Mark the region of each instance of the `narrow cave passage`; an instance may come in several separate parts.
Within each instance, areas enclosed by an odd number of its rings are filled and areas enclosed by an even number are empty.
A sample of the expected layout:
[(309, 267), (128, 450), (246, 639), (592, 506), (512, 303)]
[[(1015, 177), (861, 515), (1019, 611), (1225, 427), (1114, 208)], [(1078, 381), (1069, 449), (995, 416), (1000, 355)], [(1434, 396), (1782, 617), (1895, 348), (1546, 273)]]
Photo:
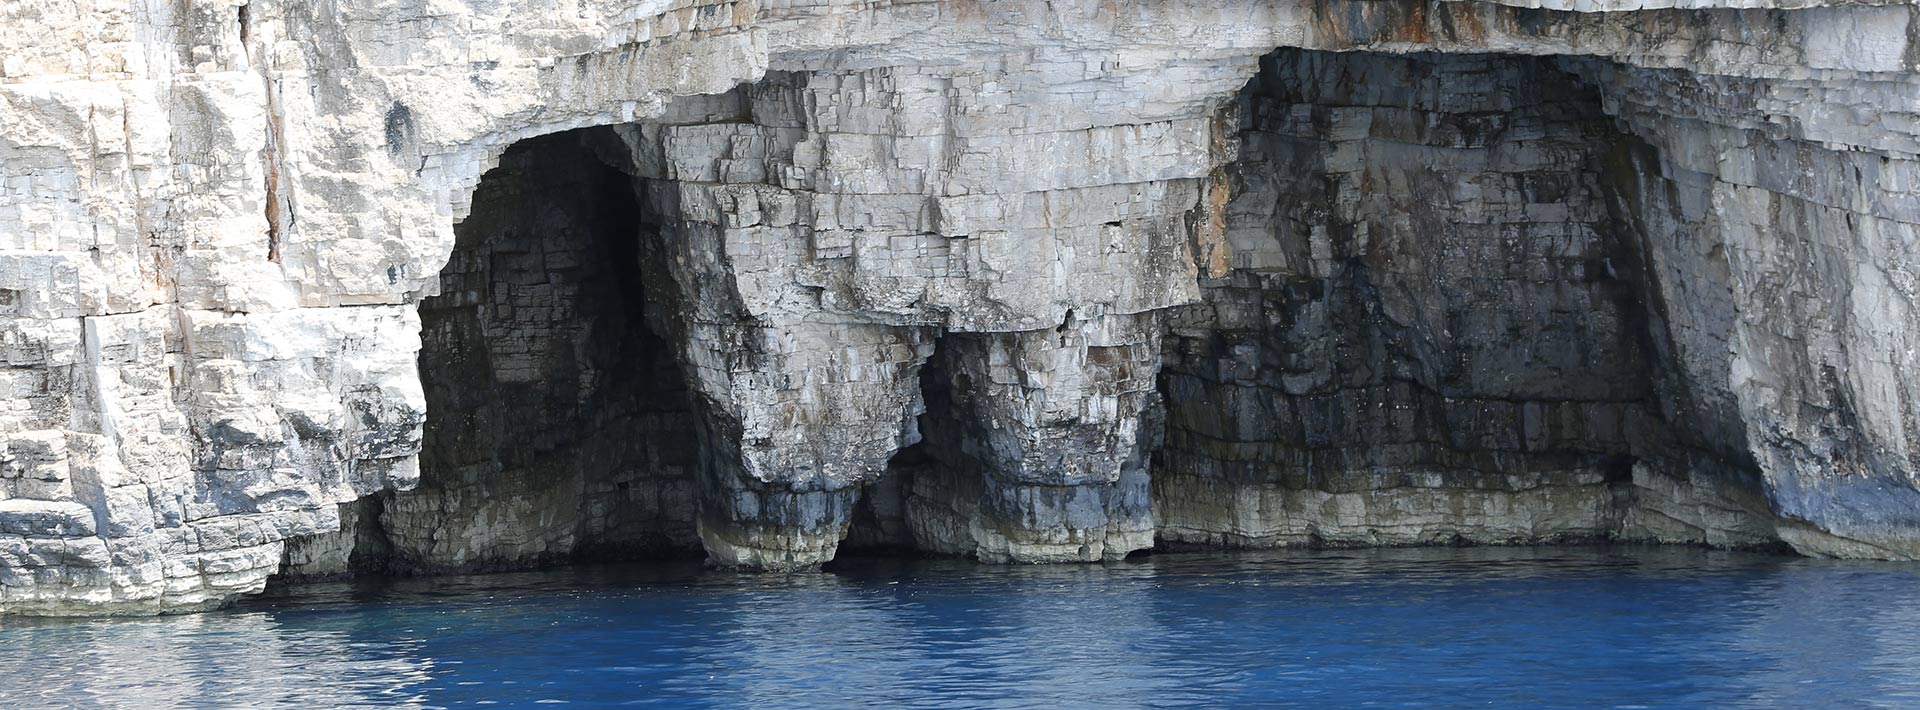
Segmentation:
[[(861, 490), (847, 535), (839, 547), (839, 554), (859, 556), (905, 556), (932, 554), (938, 549), (934, 529), (964, 529), (965, 520), (949, 511), (929, 509), (930, 500), (947, 500), (955, 497), (947, 492), (966, 471), (976, 481), (978, 476), (958, 449), (957, 430), (952, 414), (952, 386), (947, 362), (952, 350), (945, 338), (936, 341), (934, 353), (920, 369), (919, 378), (923, 410), (914, 420), (913, 443), (901, 448), (892, 456), (882, 477)], [(978, 495), (976, 482), (971, 493)], [(938, 517), (938, 526), (929, 526)]]
[(653, 238), (659, 220), (644, 213), (633, 178), (599, 161), (585, 143), (593, 128), (528, 139), (509, 148), (496, 168), (485, 175), (473, 196), (473, 212), (456, 226), (456, 248), (442, 275), (441, 294), (422, 301), (421, 373), (428, 404), (420, 487), (385, 500), (382, 520), (396, 567), (429, 570), (518, 566), (562, 559), (695, 554), (692, 428), (687, 384), (667, 343), (647, 325), (648, 296), (643, 280), (641, 240)]
[(991, 562), (1049, 562), (1113, 560), (1152, 546), (1152, 530), (1145, 454), (1160, 436), (1153, 376), (1157, 363), (1159, 320), (1129, 315), (1082, 320), (1069, 314), (1058, 328), (1011, 333), (948, 332), (940, 337), (918, 375), (923, 411), (916, 417), (911, 443), (894, 454), (884, 475), (861, 493), (843, 549), (858, 554), (880, 552), (965, 557)]
[(973, 449), (986, 444), (970, 434), (955, 394), (970, 391), (973, 376), (954, 361), (962, 335), (949, 334), (936, 339), (933, 355), (920, 367), (919, 382), (924, 410), (915, 419), (914, 443), (902, 448), (892, 457), (882, 478), (862, 490), (847, 536), (840, 548), (843, 555), (910, 555), (969, 556), (975, 553), (974, 527), (987, 481)]

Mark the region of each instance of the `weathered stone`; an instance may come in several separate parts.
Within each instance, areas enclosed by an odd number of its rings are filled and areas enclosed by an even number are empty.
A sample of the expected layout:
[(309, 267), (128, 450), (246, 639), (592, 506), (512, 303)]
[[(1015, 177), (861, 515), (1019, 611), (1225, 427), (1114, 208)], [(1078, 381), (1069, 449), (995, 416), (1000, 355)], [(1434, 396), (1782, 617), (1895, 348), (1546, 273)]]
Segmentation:
[(63, 537), (91, 537), (97, 533), (94, 521), (94, 511), (86, 505), (25, 499), (0, 500), (0, 533), (28, 536)]
[(802, 568), (831, 558), (843, 535), (1009, 562), (1107, 559), (1161, 540), (1231, 545), (1507, 542), (1589, 538), (1788, 545), (1811, 555), (1920, 558), (1920, 407), (1903, 375), (1920, 365), (1913, 268), (1920, 218), (1920, 21), (1912, 4), (1815, 0), (1572, 1), (797, 3), (587, 0), (560, 14), (530, 3), (13, 3), (33, 21), (0, 23), (0, 500), (16, 525), (0, 532), (0, 612), (137, 613), (200, 608), (258, 589), (275, 570), (334, 574), (360, 560), (425, 570), (524, 564), (603, 551), (704, 548), (717, 563)]

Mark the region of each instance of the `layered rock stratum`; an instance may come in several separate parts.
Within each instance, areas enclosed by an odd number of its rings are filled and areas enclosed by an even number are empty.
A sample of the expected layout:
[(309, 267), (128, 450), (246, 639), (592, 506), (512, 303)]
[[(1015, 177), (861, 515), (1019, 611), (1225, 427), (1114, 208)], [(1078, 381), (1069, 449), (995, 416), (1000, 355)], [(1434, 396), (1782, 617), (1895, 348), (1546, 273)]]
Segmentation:
[(394, 0), (0, 1), (0, 613), (145, 613), (205, 608), (260, 589), (270, 576), (508, 568), (589, 555), (705, 554), (712, 563), (758, 569), (811, 568), (845, 547), (906, 549), (999, 562), (1095, 561), (1153, 547), (1627, 541), (1782, 547), (1817, 556), (1920, 559), (1920, 332), (1916, 328), (1920, 161), (1920, 10), (1911, 2), (1800, 0), (1223, 0), (927, 2)]

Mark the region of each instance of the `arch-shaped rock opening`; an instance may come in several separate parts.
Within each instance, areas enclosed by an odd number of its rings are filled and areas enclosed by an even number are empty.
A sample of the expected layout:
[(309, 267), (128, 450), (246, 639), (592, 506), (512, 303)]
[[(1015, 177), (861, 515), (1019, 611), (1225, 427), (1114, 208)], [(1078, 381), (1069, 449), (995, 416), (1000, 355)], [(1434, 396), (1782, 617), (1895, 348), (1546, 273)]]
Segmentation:
[(1153, 523), (1148, 494), (1147, 456), (1159, 437), (1159, 402), (1153, 384), (1158, 364), (1160, 323), (1152, 314), (1074, 318), (1054, 328), (1008, 333), (948, 333), (937, 339), (934, 352), (919, 372), (923, 411), (916, 419), (914, 442), (895, 453), (884, 477), (864, 490), (846, 542), (855, 552), (885, 551), (968, 557), (991, 562), (1054, 562), (1117, 559), (1152, 545)]
[(421, 487), (390, 499), (383, 516), (399, 561), (428, 568), (521, 563), (557, 557), (653, 555), (697, 550), (693, 533), (692, 452), (687, 383), (667, 342), (647, 324), (648, 296), (640, 242), (657, 236), (658, 220), (645, 214), (632, 177), (600, 161), (586, 143), (595, 128), (533, 138), (513, 145), (475, 191), (472, 213), (456, 227), (455, 253), (442, 273), (441, 295), (423, 300), (421, 369), (430, 414), (423, 443)]
[(1724, 349), (1730, 302), (1696, 301), (1693, 312), (1672, 313), (1661, 299), (1662, 280), (1697, 278), (1712, 268), (1699, 257), (1678, 202), (1703, 198), (1685, 176), (1663, 171), (1657, 152), (1609, 115), (1590, 60), (1500, 55), (1336, 53), (1286, 49), (1267, 56), (1235, 108), (1241, 139), (1226, 222), (1234, 260), (1230, 275), (1206, 283), (1203, 303), (1173, 316), (1161, 386), (1168, 409), (1167, 439), (1153, 474), (1162, 542), (1237, 546), (1556, 542), (1634, 539), (1751, 544), (1771, 537), (1756, 520), (1766, 511), (1738, 431), (1717, 426), (1731, 415), (1709, 410), (1697, 363), (1679, 360), (1676, 351)]
[[(694, 429), (688, 384), (669, 344), (649, 323), (651, 302), (643, 258), (659, 258), (660, 250), (642, 248), (646, 240), (657, 240), (661, 218), (643, 205), (645, 183), (599, 160), (590, 144), (609, 141), (609, 128), (586, 128), (515, 142), (474, 190), (471, 213), (455, 226), (456, 248), (440, 276), (440, 293), (419, 303), (422, 331), (419, 367), (428, 406), (418, 488), (371, 497), (347, 507), (348, 534), (329, 543), (336, 548), (351, 542), (347, 568), (431, 572), (520, 567), (565, 560), (697, 556)], [(342, 565), (341, 559), (300, 566), (311, 573)]]

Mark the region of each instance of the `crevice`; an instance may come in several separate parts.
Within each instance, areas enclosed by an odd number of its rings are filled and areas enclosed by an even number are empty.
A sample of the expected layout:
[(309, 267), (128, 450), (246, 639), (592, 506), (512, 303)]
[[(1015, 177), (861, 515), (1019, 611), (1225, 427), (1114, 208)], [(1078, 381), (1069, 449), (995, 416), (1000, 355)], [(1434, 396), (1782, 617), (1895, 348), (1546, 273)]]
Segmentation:
[(262, 83), (265, 106), (266, 133), (262, 156), (264, 167), (264, 213), (268, 238), (267, 259), (273, 263), (281, 263), (283, 236), (292, 226), (294, 215), (285, 168), (285, 139), (283, 127), (283, 110), (278, 94), (278, 87), (273, 75), (270, 41), (263, 40), (258, 51), (254, 47), (249, 5), (243, 4), (237, 10), (240, 43), (247, 62), (256, 68)]
[(865, 556), (920, 557), (936, 553), (920, 543), (933, 528), (928, 525), (945, 526), (947, 522), (930, 523), (928, 491), (946, 488), (951, 477), (962, 474), (953, 463), (954, 426), (951, 420), (950, 372), (946, 362), (950, 349), (944, 336), (936, 340), (933, 355), (919, 368), (918, 377), (923, 411), (915, 419), (916, 439), (893, 454), (881, 479), (863, 488), (849, 530), (839, 549), (840, 555)]

